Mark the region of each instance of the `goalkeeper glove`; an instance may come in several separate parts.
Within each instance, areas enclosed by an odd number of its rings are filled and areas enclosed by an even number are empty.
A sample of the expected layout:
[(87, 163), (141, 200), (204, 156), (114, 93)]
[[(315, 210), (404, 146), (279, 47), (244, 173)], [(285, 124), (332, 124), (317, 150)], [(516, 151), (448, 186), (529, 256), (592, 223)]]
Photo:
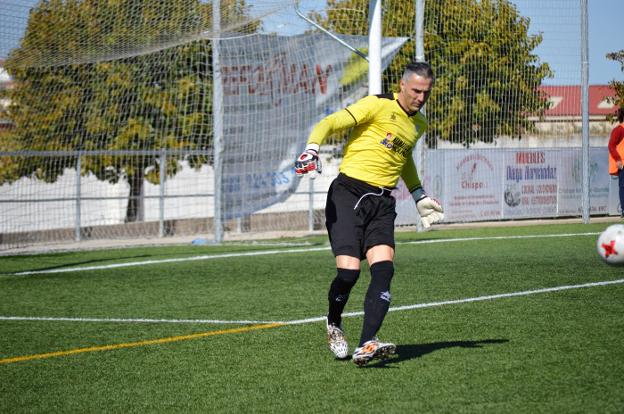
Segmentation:
[(429, 228), (432, 224), (443, 220), (444, 216), (442, 207), (438, 201), (429, 197), (424, 191), (422, 187), (418, 187), (410, 193), (415, 200), (417, 209), (420, 216), (422, 224), (425, 229)]
[[(302, 176), (310, 172), (316, 171), (316, 173), (321, 174), (322, 170), (322, 165), (321, 161), (318, 156), (318, 146), (309, 145), (304, 152), (301, 153), (295, 162), (295, 171), (297, 176)], [(314, 174), (309, 177), (312, 178), (316, 178), (316, 174)]]

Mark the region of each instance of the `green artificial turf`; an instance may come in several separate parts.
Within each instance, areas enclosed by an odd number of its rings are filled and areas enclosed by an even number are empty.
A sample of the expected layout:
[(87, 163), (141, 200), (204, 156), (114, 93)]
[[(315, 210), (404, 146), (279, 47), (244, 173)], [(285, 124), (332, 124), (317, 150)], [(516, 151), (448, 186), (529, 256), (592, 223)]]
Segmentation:
[[(529, 413), (618, 413), (624, 406), (624, 352), (621, 345), (624, 334), (624, 268), (605, 265), (596, 253), (595, 240), (606, 224), (576, 225), (572, 224), (435, 231), (424, 233), (398, 232), (392, 307), (379, 334), (382, 339), (397, 343), (397, 356), (359, 368), (350, 361), (336, 361), (326, 347), (323, 317), (326, 311), (327, 288), (335, 273), (333, 259), (324, 237), (284, 240), (277, 244), (155, 247), (3, 257), (0, 283), (0, 412), (240, 412)], [(360, 281), (352, 293), (346, 312), (357, 313), (343, 321), (352, 348), (360, 335), (362, 303), (370, 275), (364, 263)], [(302, 322), (239, 332), (264, 321)], [(21, 320), (8, 317), (47, 317), (53, 320)], [(173, 337), (168, 343), (154, 344), (149, 341)], [(139, 319), (156, 319), (170, 322), (146, 323)], [(51, 270), (59, 273), (15, 273)], [(78, 266), (92, 268), (73, 272)], [(109, 267), (126, 263), (135, 266)]]

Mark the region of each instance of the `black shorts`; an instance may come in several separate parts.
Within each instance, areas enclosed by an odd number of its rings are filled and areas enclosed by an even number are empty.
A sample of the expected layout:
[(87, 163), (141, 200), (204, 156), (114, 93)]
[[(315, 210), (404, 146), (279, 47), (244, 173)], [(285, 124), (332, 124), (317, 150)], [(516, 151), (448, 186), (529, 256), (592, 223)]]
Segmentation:
[(397, 201), (390, 195), (391, 190), (373, 186), (362, 181), (352, 178), (340, 173), (332, 183), (328, 192), (327, 201), (325, 210), (327, 231), (334, 256), (343, 255), (364, 259), (368, 250), (372, 247), (378, 245), (387, 245), (395, 248), (394, 235), (394, 223), (396, 216), (395, 206)]

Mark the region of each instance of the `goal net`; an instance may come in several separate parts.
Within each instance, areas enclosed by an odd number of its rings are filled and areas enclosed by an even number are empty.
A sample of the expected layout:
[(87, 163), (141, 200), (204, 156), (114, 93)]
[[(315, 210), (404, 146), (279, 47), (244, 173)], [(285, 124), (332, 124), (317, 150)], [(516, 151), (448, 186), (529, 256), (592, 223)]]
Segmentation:
[[(150, 2), (134, 0), (6, 0), (0, 4), (0, 250), (42, 244), (103, 239), (137, 239), (185, 236), (203, 241), (244, 238), (323, 229), (325, 193), (339, 166), (344, 136), (332, 137), (322, 149), (325, 173), (316, 180), (296, 178), (291, 167), (316, 121), (368, 93), (367, 62), (334, 38), (367, 55), (368, 0), (314, 0), (219, 1), (177, 0)], [(424, 1), (424, 54), (437, 73), (436, 87), (426, 109), (431, 131), (414, 152), (427, 190), (443, 200), (448, 222), (580, 215), (580, 38), (578, 1), (492, 0)], [(416, 2), (389, 0), (383, 2), (382, 80), (384, 92), (395, 91), (404, 65), (416, 57)], [(614, 210), (608, 178), (601, 178), (600, 149), (592, 149), (592, 206), (598, 214)], [(412, 199), (402, 185), (394, 192), (398, 202), (398, 225), (417, 223)], [(595, 145), (607, 146), (598, 138), (609, 126), (594, 124)]]
[[(327, 181), (324, 177), (315, 184), (295, 177), (292, 166), (296, 156), (304, 147), (310, 128), (323, 117), (366, 94), (367, 62), (300, 17), (321, 21), (327, 12), (316, 2), (268, 1), (263, 2), (175, 0), (164, 2), (122, 1), (55, 1), (40, 2), (8, 1), (0, 5), (2, 23), (2, 67), (8, 79), (3, 88), (2, 119), (6, 121), (0, 146), (0, 220), (1, 246), (6, 248), (73, 240), (190, 236), (215, 240), (221, 227), (226, 239), (242, 235), (320, 228)], [(407, 39), (398, 35), (383, 40), (383, 60), (388, 66)], [(367, 36), (352, 34), (342, 36), (342, 42), (365, 51)], [(330, 145), (324, 157), (330, 159), (340, 156)], [(327, 162), (327, 178), (332, 174), (331, 162)]]
[[(440, 198), (445, 208), (446, 221), (454, 222), (569, 217), (582, 216), (583, 180), (582, 139), (581, 72), (581, 11), (578, 2), (567, 0), (534, 1), (530, 0), (496, 1), (447, 0), (438, 2), (428, 1), (425, 16), (426, 56), (435, 69), (438, 77), (434, 92), (427, 106), (427, 114), (432, 127), (427, 138), (425, 185)], [(616, 110), (607, 98), (615, 93), (606, 85), (589, 85), (589, 159), (589, 189), (585, 190), (590, 202), (589, 210), (592, 215), (618, 214), (617, 190), (607, 171), (607, 140), (612, 126), (605, 117)]]

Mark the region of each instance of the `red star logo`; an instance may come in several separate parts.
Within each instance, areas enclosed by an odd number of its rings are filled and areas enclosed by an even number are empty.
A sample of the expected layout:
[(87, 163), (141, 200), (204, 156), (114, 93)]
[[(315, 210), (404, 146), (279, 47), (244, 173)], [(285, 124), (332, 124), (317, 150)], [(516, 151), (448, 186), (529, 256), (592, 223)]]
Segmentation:
[(618, 253), (615, 249), (615, 240), (613, 240), (609, 242), (609, 244), (604, 243), (603, 242), (602, 247), (605, 251), (605, 257), (607, 258), (611, 255), (617, 255)]

